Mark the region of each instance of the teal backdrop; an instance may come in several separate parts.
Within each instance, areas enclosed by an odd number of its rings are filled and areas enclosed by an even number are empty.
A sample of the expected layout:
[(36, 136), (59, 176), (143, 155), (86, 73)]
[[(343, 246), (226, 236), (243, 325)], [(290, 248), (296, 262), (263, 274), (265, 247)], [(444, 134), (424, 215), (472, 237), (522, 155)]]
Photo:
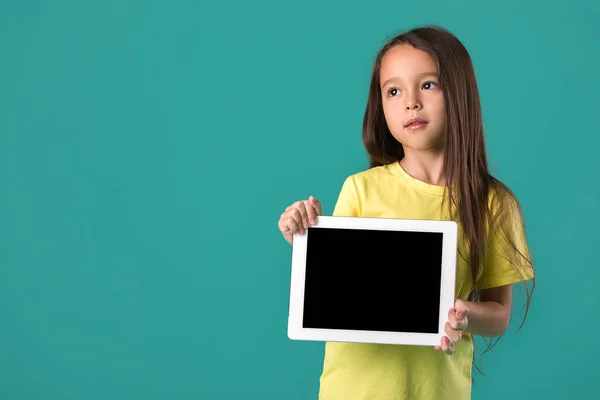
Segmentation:
[(0, 5), (0, 396), (3, 400), (280, 399), (316, 399), (323, 356), (323, 343), (290, 341), (286, 336), (291, 250), (277, 230), (277, 220), (287, 205), (312, 194), (322, 201), (326, 215), (331, 213), (344, 177), (368, 167), (360, 132), (372, 62), (379, 47), (397, 31), (425, 24), (441, 24), (454, 32), (471, 52), (480, 86), (491, 170), (515, 191), (523, 206), (532, 253), (537, 267), (537, 288), (526, 326), (518, 332), (516, 319), (504, 339), (482, 360), (485, 376), (475, 373), (473, 399), (585, 399), (598, 397), (598, 368), (600, 203), (598, 147), (600, 5), (595, 0), (482, 2), (478, 1), (239, 1), (227, 2), (135, 0), (75, 1), (4, 1)]

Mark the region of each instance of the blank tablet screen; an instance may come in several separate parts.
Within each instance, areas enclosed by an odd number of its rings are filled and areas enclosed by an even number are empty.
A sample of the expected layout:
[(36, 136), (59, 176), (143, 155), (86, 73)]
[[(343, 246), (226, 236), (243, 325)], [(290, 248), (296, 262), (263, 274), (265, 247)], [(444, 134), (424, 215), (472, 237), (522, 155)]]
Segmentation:
[(443, 233), (429, 232), (394, 231), (328, 228), (314, 228), (308, 230), (303, 323), (303, 328), (381, 331), (395, 332), (438, 333), (439, 321)]

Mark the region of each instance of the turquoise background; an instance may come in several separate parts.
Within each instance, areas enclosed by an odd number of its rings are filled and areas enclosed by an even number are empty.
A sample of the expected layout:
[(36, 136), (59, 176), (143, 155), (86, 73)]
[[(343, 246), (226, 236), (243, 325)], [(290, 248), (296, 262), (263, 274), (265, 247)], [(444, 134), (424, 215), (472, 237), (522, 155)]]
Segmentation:
[(471, 52), (480, 84), (491, 170), (515, 191), (523, 205), (531, 248), (538, 268), (538, 285), (527, 325), (517, 334), (517, 320), (503, 339), (483, 360), (486, 377), (476, 375), (473, 399), (585, 399), (598, 395), (598, 253), (600, 217), (598, 107), (600, 59), (598, 49), (600, 6), (596, 1), (542, 2), (532, 1), (302, 1), (201, 2), (195, 1), (4, 1), (0, 8), (0, 399), (316, 399), (323, 355), (323, 343), (289, 341), (286, 335), (291, 250), (277, 230), (278, 215), (293, 201), (315, 195), (330, 215), (344, 177), (368, 167), (360, 133), (372, 61), (378, 48), (397, 31), (424, 24), (442, 24), (457, 34)]

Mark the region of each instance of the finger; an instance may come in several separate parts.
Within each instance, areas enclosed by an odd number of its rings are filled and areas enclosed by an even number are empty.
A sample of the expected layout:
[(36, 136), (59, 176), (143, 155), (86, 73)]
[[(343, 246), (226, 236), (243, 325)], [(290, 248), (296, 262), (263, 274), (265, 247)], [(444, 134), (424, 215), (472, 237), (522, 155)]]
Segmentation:
[(308, 217), (306, 207), (303, 201), (298, 201), (291, 206), (291, 210), (288, 212), (294, 213), (295, 217), (299, 216), (299, 220), (295, 218), (299, 223), (303, 225), (304, 228), (307, 228), (309, 225)]
[(447, 337), (446, 336), (442, 337), (442, 338), (440, 346), (441, 346), (441, 350), (445, 353), (447, 353), (449, 345), (449, 341)]
[(281, 216), (278, 222), (278, 227), (282, 233), (286, 241), (291, 245), (293, 244), (293, 234), (301, 227), (295, 219), (293, 214), (289, 212), (284, 212)]
[(454, 329), (459, 329), (458, 326), (459, 321), (458, 320), (456, 316), (456, 311), (455, 313), (454, 309), (450, 309), (452, 310), (448, 313), (448, 322), (451, 328)]
[(455, 309), (451, 309), (451, 310), (448, 314), (448, 322), (449, 322), (452, 329), (458, 330), (462, 330), (466, 329), (467, 324), (467, 320), (465, 316), (461, 319), (458, 318)]
[(447, 316), (450, 323), (452, 327), (454, 327), (457, 321), (455, 308), (451, 308), (448, 312), (448, 314)]
[(304, 228), (308, 228), (310, 225), (308, 211), (310, 207), (307, 207), (306, 202), (304, 201), (299, 201), (296, 207), (300, 212), (302, 217), (302, 222), (304, 226)]
[(278, 227), (281, 232), (285, 235), (285, 234), (289, 233), (290, 229), (289, 224), (290, 214), (286, 211), (281, 215), (279, 220), (278, 223)]
[(455, 308), (457, 316), (458, 319), (461, 320), (469, 315), (469, 310), (467, 305), (463, 300), (457, 299), (455, 303)]
[(289, 211), (289, 215), (287, 225), (289, 229), (291, 234), (294, 234), (298, 230), (300, 234), (304, 234), (304, 227), (301, 212), (297, 208), (293, 208), (293, 209)]
[(305, 206), (307, 213), (307, 217), (311, 225), (316, 223), (317, 213), (313, 206), (311, 205), (309, 200), (308, 200), (306, 201), (305, 202)]
[(447, 354), (450, 355), (454, 353), (454, 346), (451, 340), (446, 336), (445, 335), (442, 339), (442, 349), (446, 355)]
[(453, 342), (456, 342), (462, 339), (462, 330), (453, 329), (449, 322), (446, 322), (445, 327), (445, 332), (448, 336)]
[(317, 214), (318, 215), (322, 215), (322, 204), (315, 198), (311, 195), (309, 198), (309, 200), (311, 204), (315, 210)]
[(284, 212), (280, 218), (278, 222), (278, 227), (281, 232), (282, 233), (284, 238), (290, 245), (293, 244), (293, 238), (291, 233), (287, 224), (288, 224), (287, 217), (283, 218)]

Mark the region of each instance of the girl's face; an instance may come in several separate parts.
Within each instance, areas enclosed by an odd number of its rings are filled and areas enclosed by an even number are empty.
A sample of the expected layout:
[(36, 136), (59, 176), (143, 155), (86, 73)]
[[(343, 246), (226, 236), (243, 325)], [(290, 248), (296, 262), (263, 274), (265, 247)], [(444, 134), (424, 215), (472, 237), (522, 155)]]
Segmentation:
[(388, 51), (382, 60), (380, 72), (380, 80), (383, 109), (388, 127), (394, 138), (402, 144), (405, 150), (409, 149), (440, 152), (443, 148), (446, 125), (446, 115), (443, 92), (439, 86), (439, 81), (437, 65), (433, 59), (428, 53), (405, 44), (396, 46)]

